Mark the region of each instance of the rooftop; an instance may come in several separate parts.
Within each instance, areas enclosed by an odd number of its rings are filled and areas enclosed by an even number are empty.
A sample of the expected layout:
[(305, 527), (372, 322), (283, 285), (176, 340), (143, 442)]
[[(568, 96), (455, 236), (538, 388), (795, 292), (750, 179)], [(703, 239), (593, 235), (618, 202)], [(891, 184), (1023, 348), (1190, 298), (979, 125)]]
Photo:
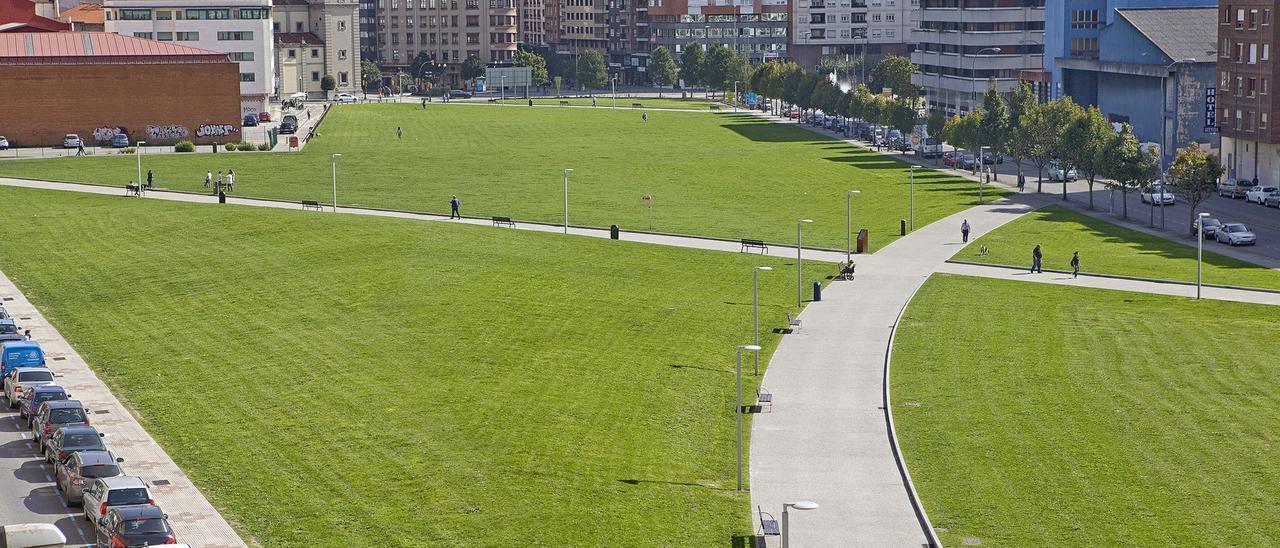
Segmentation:
[(1199, 7), (1197, 8), (1155, 8), (1117, 9), (1116, 13), (1125, 19), (1172, 60), (1177, 61), (1192, 59), (1208, 63), (1216, 62), (1217, 39), (1218, 23), (1217, 19), (1218, 11), (1217, 7)]
[(180, 45), (103, 32), (60, 32), (56, 33), (0, 33), (0, 65), (46, 65), (211, 63), (230, 62), (228, 54)]
[(74, 23), (89, 24), (105, 24), (105, 16), (102, 4), (89, 3), (85, 2), (77, 5), (61, 12), (61, 17)]
[(70, 24), (36, 15), (35, 3), (30, 0), (0, 0), (0, 33), (19, 32), (53, 32), (70, 30)]
[(300, 44), (304, 42), (308, 44), (324, 44), (324, 40), (312, 33), (274, 33), (275, 42), (279, 44)]

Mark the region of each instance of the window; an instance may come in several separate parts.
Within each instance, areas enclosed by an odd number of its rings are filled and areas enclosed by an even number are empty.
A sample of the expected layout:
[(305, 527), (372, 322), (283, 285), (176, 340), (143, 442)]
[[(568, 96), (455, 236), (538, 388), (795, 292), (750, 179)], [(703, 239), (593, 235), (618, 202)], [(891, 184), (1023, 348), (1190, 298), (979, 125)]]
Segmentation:
[(320, 80), (319, 72), (317, 71), (312, 71), (311, 74), (311, 81), (315, 82)]
[(171, 20), (173, 12), (169, 11), (155, 11), (155, 20)]
[(346, 24), (345, 20), (339, 20), (337, 25), (338, 29), (338, 31), (345, 31), (346, 29)]
[(1237, 130), (1241, 129), (1241, 125), (1243, 114), (1242, 110), (1235, 110), (1235, 115), (1233, 124), (1233, 128)]
[(1252, 42), (1249, 46), (1249, 57), (1248, 64), (1256, 64), (1258, 61), (1258, 44)]
[(339, 72), (339, 83), (342, 85), (348, 85), (349, 81), (348, 72)]
[(175, 37), (177, 41), (199, 41), (199, 33), (192, 31), (190, 32), (177, 32)]
[(1260, 90), (1261, 94), (1266, 95), (1268, 92), (1268, 78), (1262, 78), (1261, 81)]
[(344, 50), (339, 50), (338, 55), (338, 59), (341, 60), (346, 60), (347, 58), (347, 50), (343, 49)]
[(238, 11), (238, 19), (265, 19), (269, 18), (269, 9), (265, 8), (240, 8)]
[(1258, 9), (1254, 8), (1249, 11), (1247, 19), (1248, 25), (1249, 30), (1256, 30), (1258, 21)]
[(288, 49), (287, 52), (287, 57), (290, 58), (295, 58), (296, 56), (296, 50), (294, 49)]
[(134, 32), (133, 35), (135, 37), (149, 40), (153, 38), (153, 34), (150, 32)]
[(1269, 61), (1269, 43), (1263, 43), (1262, 46), (1261, 61)]
[(221, 41), (244, 40), (253, 40), (253, 31), (219, 31), (217, 34), (217, 40)]
[(1260, 129), (1268, 129), (1268, 112), (1261, 112), (1258, 127)]
[(1097, 59), (1099, 53), (1097, 37), (1091, 37), (1089, 38), (1070, 38), (1069, 57), (1079, 59)]
[(273, 33), (277, 33), (281, 32), (280, 29), (280, 23), (277, 21), (273, 21)]
[(1262, 25), (1270, 25), (1270, 20), (1271, 12), (1270, 8), (1263, 8), (1262, 13), (1261, 21)]
[(233, 61), (244, 62), (250, 62), (254, 60), (254, 52), (233, 52), (229, 54)]
[(157, 32), (156, 35), (156, 41), (173, 41), (173, 32)]
[(466, 9), (478, 9), (479, 5), (479, 0), (466, 0)]
[(255, 82), (255, 73), (240, 73), (240, 82)]
[(148, 9), (121, 9), (119, 12), (119, 20), (152, 20), (152, 10)]
[(468, 15), (466, 18), (466, 27), (474, 27), (478, 26), (479, 22), (478, 16), (472, 15)]
[(1075, 29), (1083, 29), (1096, 28), (1100, 27), (1099, 14), (1099, 10), (1094, 9), (1090, 10), (1072, 10), (1071, 15), (1070, 28)]
[(223, 8), (221, 9), (190, 9), (186, 10), (186, 19), (193, 20), (225, 20), (231, 18), (230, 8)]
[(1245, 9), (1241, 8), (1236, 11), (1235, 29), (1243, 29), (1244, 25), (1245, 15)]

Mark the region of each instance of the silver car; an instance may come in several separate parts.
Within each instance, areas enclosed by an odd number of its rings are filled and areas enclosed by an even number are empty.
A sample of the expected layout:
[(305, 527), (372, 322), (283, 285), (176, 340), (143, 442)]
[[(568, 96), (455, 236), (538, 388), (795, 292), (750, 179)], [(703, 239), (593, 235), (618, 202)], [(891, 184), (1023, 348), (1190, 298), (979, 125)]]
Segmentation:
[(39, 386), (55, 384), (54, 375), (52, 371), (46, 368), (40, 367), (31, 368), (27, 367), (21, 367), (10, 370), (3, 380), (3, 389), (10, 408), (18, 407), (23, 391)]
[(1252, 245), (1256, 244), (1256, 236), (1244, 225), (1240, 223), (1226, 223), (1217, 230), (1215, 236), (1216, 240), (1221, 243), (1226, 243), (1233, 246), (1240, 245)]
[(70, 505), (77, 505), (82, 502), (84, 490), (89, 483), (99, 478), (107, 478), (123, 476), (124, 472), (120, 465), (124, 460), (107, 451), (82, 451), (72, 454), (67, 460), (56, 463), (54, 471), (56, 486), (61, 492), (63, 499)]
[(95, 479), (83, 492), (82, 498), (83, 514), (87, 521), (95, 527), (111, 507), (155, 504), (145, 482), (138, 476), (119, 476), (117, 477)]

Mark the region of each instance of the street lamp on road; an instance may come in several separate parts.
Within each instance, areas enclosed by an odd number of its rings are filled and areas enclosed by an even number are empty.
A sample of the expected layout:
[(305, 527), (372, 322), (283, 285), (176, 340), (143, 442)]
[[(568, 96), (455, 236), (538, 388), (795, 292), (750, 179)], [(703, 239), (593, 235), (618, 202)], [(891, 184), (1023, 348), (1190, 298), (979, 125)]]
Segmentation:
[(564, 168), (563, 173), (564, 205), (564, 233), (567, 234), (569, 223), (569, 203), (568, 199), (569, 183), (569, 173), (575, 171), (571, 168)]
[(984, 203), (983, 187), (983, 178), (986, 170), (984, 150), (991, 148), (987, 146), (980, 146), (977, 164), (978, 164), (979, 191), (980, 205)]
[(616, 93), (617, 76), (615, 75), (611, 78), (612, 94), (612, 106), (611, 108), (616, 110), (616, 106), (617, 92)]
[(333, 211), (336, 212), (337, 210), (336, 183), (336, 158), (343, 155), (340, 153), (334, 153), (332, 156), (332, 175), (333, 187), (332, 185), (333, 192), (332, 196), (333, 200)]
[(1199, 212), (1197, 216), (1195, 227), (1197, 231), (1197, 238), (1198, 242), (1197, 249), (1197, 267), (1196, 298), (1198, 301), (1201, 297), (1202, 273), (1203, 230), (1203, 223), (1204, 219), (1209, 217), (1209, 213)]
[(860, 190), (848, 190), (847, 193), (847, 255), (846, 260), (851, 262), (851, 256), (853, 252), (852, 225), (852, 197), (860, 194)]
[(803, 282), (802, 265), (802, 228), (804, 224), (814, 222), (810, 219), (800, 219), (797, 223), (797, 307), (802, 307), (802, 286)]
[(975, 87), (976, 81), (976, 62), (977, 56), (987, 53), (999, 53), (1003, 50), (998, 47), (990, 47), (988, 48), (983, 48), (976, 53), (971, 60), (971, 70), (970, 74), (971, 86), (971, 91), (970, 95), (971, 103), (969, 109), (970, 114), (974, 111), (977, 104), (976, 91)]
[(914, 212), (914, 169), (918, 166), (912, 165), (909, 168), (909, 230), (914, 231), (914, 220), (913, 216)]
[(743, 407), (742, 402), (742, 378), (741, 355), (743, 350), (754, 351), (757, 355), (762, 348), (757, 345), (739, 345), (737, 348), (736, 372), (737, 384), (737, 407), (736, 411), (737, 425), (737, 490), (741, 492), (743, 487), (742, 476), (743, 461), (742, 424)]
[(735, 80), (733, 84), (733, 97), (734, 113), (738, 113), (738, 84), (742, 82)]
[(783, 507), (781, 525), (781, 544), (782, 548), (789, 548), (788, 523), (789, 521), (788, 508), (794, 508), (797, 510), (813, 510), (819, 507), (817, 503), (808, 500), (788, 503), (784, 503)]
[[(758, 273), (772, 271), (772, 267), (763, 266), (753, 268), (753, 326), (754, 344), (758, 346), (760, 344), (759, 337), (759, 317), (758, 310), (759, 306), (758, 291)], [(759, 376), (758, 361), (758, 352), (755, 357), (754, 370), (754, 376)]]

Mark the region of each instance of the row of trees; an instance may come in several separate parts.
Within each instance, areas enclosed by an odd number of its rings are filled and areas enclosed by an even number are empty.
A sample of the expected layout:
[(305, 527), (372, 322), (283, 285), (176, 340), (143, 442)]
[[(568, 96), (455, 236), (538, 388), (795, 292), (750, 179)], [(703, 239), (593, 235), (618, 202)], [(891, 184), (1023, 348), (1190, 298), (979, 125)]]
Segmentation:
[[(898, 95), (890, 96), (875, 94), (864, 84), (850, 91), (843, 91), (826, 76), (808, 73), (795, 63), (788, 61), (763, 63), (754, 70), (748, 79), (750, 89), (760, 95), (771, 100), (792, 104), (803, 110), (820, 110), (827, 114), (862, 120), (898, 129), (904, 133), (910, 133), (914, 127), (917, 116), (915, 97)], [(910, 88), (901, 88), (910, 93)]]

